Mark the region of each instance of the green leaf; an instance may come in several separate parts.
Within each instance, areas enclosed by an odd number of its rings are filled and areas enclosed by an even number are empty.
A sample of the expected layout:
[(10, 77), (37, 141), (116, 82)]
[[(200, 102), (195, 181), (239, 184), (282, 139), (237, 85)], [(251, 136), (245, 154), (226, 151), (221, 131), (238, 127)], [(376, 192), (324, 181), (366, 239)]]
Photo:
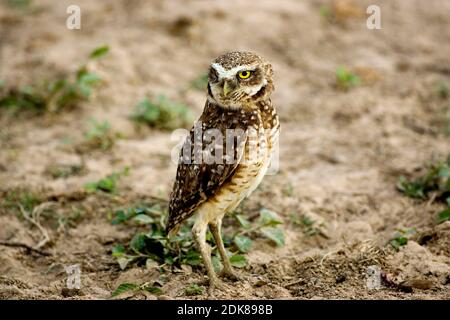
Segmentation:
[(191, 284), (187, 287), (185, 289), (185, 294), (189, 296), (191, 296), (203, 294), (203, 287), (197, 286), (199, 285), (192, 283), (194, 284)]
[(232, 255), (229, 260), (231, 264), (231, 265), (237, 268), (242, 268), (246, 266), (247, 265), (247, 261), (245, 257), (241, 255), (237, 254)]
[(450, 205), (450, 198), (449, 196), (446, 200), (446, 201), (449, 207)]
[(164, 293), (163, 292), (161, 288), (154, 286), (145, 286), (143, 287), (142, 288), (142, 289), (156, 295), (160, 295)]
[(115, 190), (116, 185), (116, 181), (112, 177), (108, 177), (99, 181), (97, 184), (97, 189), (99, 189), (106, 192), (111, 192)]
[(85, 85), (92, 85), (97, 84), (101, 80), (99, 76), (93, 73), (83, 73), (78, 80), (79, 82)]
[(359, 77), (350, 71), (343, 67), (338, 67), (336, 71), (336, 77), (337, 85), (343, 88), (344, 88), (348, 89), (349, 87), (357, 85), (361, 82)]
[(212, 264), (215, 272), (218, 273), (222, 270), (223, 266), (223, 265), (218, 256), (212, 256)]
[[(442, 223), (450, 219), (450, 209), (447, 209), (442, 211), (438, 214), (437, 221), (438, 223)], [(446, 200), (449, 201), (449, 199)]]
[(260, 211), (260, 215), (259, 220), (260, 224), (264, 226), (281, 224), (283, 223), (281, 219), (278, 215), (278, 214), (273, 211), (266, 209), (261, 209)]
[(169, 265), (173, 265), (174, 263), (174, 258), (170, 256), (166, 257), (165, 256), (164, 263), (165, 263)]
[(249, 238), (245, 236), (243, 236), (237, 235), (233, 240), (236, 245), (241, 252), (245, 253), (249, 251), (252, 245), (252, 240)]
[(82, 96), (86, 98), (90, 97), (92, 90), (90, 86), (83, 84), (79, 84), (78, 89)]
[(140, 214), (136, 216), (135, 215), (134, 220), (141, 224), (149, 224), (154, 223), (154, 219), (151, 217), (145, 214)]
[(260, 229), (260, 230), (262, 234), (274, 242), (277, 246), (281, 246), (285, 244), (285, 240), (283, 231), (281, 229), (274, 227), (264, 227)]
[[(126, 214), (123, 210), (118, 210), (115, 212), (115, 216), (111, 221), (112, 224), (115, 225), (125, 222), (127, 219), (128, 221), (128, 216)], [(95, 192), (95, 189), (94, 190)]]
[(399, 182), (397, 186), (399, 190), (403, 192), (406, 196), (414, 198), (425, 198), (424, 184), (419, 181), (411, 181), (413, 182), (407, 181), (405, 177), (401, 176), (399, 180)]
[(112, 256), (116, 257), (120, 257), (124, 255), (125, 253), (125, 247), (121, 244), (117, 245), (112, 249)]
[(131, 249), (138, 253), (140, 253), (145, 249), (146, 245), (146, 240), (147, 238), (145, 234), (143, 233), (137, 233), (132, 239), (130, 243), (130, 245)]
[(115, 192), (117, 179), (119, 178), (119, 174), (115, 173), (113, 173), (105, 178), (100, 180), (97, 182), (93, 182), (85, 184), (85, 189), (87, 192), (102, 191), (109, 193), (111, 193)]
[(89, 57), (93, 59), (97, 59), (102, 57), (108, 53), (109, 51), (109, 47), (107, 46), (103, 46), (95, 49), (90, 53)]
[(66, 79), (62, 79), (60, 80), (59, 80), (49, 84), (48, 89), (50, 93), (51, 94), (55, 94), (64, 88), (67, 84), (67, 80)]
[(202, 258), (201, 260), (200, 254), (192, 249), (190, 249), (187, 254), (185, 259), (185, 263), (190, 265), (195, 266), (200, 265), (202, 262)]
[(246, 229), (249, 229), (251, 226), (250, 222), (244, 217), (241, 215), (236, 215), (236, 218), (242, 227)]
[(441, 166), (443, 167), (439, 168), (438, 176), (442, 178), (446, 178), (450, 177), (450, 168), (445, 166)]
[(130, 291), (134, 291), (138, 289), (139, 287), (138, 285), (131, 283), (122, 283), (115, 289), (111, 296), (114, 297), (119, 295), (125, 292)]
[(303, 216), (301, 219), (301, 223), (305, 226), (312, 226), (315, 222), (315, 221), (311, 219), (311, 218), (307, 216)]
[(390, 244), (397, 250), (402, 246), (406, 245), (408, 242), (408, 238), (404, 237), (396, 237), (390, 241)]
[(190, 110), (186, 105), (175, 102), (161, 95), (157, 100), (150, 101), (148, 98), (143, 99), (136, 105), (134, 114), (131, 117), (136, 121), (146, 123), (151, 126), (156, 128), (168, 130), (169, 129), (175, 129), (180, 127), (184, 127), (191, 122), (192, 118)]
[(97, 191), (97, 183), (93, 182), (89, 183), (86, 183), (85, 186), (84, 185), (86, 191), (90, 193), (90, 192), (94, 192)]

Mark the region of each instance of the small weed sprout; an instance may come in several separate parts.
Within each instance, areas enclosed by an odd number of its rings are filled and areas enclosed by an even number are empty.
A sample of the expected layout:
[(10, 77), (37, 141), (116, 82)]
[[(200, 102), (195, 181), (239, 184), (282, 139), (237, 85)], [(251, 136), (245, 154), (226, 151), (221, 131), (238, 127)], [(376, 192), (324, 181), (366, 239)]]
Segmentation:
[(336, 71), (336, 87), (339, 89), (343, 90), (347, 90), (351, 88), (352, 87), (359, 85), (361, 82), (360, 78), (355, 74), (349, 70), (343, 67), (338, 67)]
[(193, 283), (186, 287), (184, 291), (187, 296), (192, 296), (199, 295), (203, 294), (204, 289), (198, 285)]
[(413, 180), (407, 180), (404, 176), (400, 177), (397, 188), (407, 196), (413, 198), (426, 199), (429, 193), (435, 193), (435, 198), (433, 199), (442, 200), (449, 207), (438, 213), (437, 218), (437, 223), (441, 223), (450, 219), (450, 154), (445, 161), (439, 161), (430, 165), (426, 173), (423, 175)]
[(120, 178), (125, 175), (128, 175), (129, 171), (129, 167), (125, 167), (121, 172), (115, 172), (100, 180), (95, 182), (87, 183), (85, 186), (85, 190), (88, 192), (101, 192), (115, 194), (117, 191), (117, 183)]
[(316, 221), (305, 215), (303, 215), (299, 217), (297, 214), (293, 213), (292, 215), (291, 213), (291, 220), (295, 225), (299, 225), (303, 229), (303, 233), (308, 236), (313, 236), (320, 235), (326, 238), (327, 238), (327, 235), (320, 229), (323, 225), (323, 223), (319, 223)]
[(160, 96), (155, 100), (151, 100), (146, 98), (138, 103), (135, 108), (135, 112), (132, 116), (132, 119), (139, 123), (144, 123), (154, 128), (165, 130), (171, 130), (189, 126), (193, 120), (190, 110), (186, 105), (175, 102), (164, 96)]
[[(94, 88), (99, 84), (101, 80), (99, 76), (89, 71), (87, 65), (84, 64), (79, 67), (74, 75), (68, 76), (52, 81), (45, 81), (39, 85), (29, 85), (18, 88), (11, 88), (7, 89), (5, 84), (0, 87), (0, 108), (6, 108), (14, 111), (12, 112), (29, 110), (37, 113), (56, 112), (72, 108), (78, 105), (81, 101), (85, 101), (89, 99)], [(89, 56), (89, 60), (99, 59), (105, 55), (109, 50), (106, 46), (95, 49)]]
[(392, 247), (397, 251), (401, 248), (399, 247), (406, 245), (410, 236), (415, 234), (416, 230), (413, 228), (408, 228), (404, 229), (397, 229), (397, 230), (394, 236), (389, 242)]
[(113, 133), (111, 127), (110, 123), (107, 121), (100, 122), (94, 119), (90, 119), (90, 129), (85, 133), (85, 137), (89, 144), (95, 148), (99, 148), (103, 150), (107, 150), (111, 148), (115, 143), (118, 135)]

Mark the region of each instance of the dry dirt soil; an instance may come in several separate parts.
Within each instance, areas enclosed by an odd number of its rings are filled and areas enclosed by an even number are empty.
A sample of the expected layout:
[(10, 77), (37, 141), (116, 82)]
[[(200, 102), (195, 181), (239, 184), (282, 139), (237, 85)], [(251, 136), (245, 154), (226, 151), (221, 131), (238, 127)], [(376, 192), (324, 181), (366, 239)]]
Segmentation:
[[(241, 205), (240, 211), (251, 217), (263, 207), (275, 211), (283, 218), (287, 244), (278, 248), (263, 238), (256, 237), (251, 251), (246, 256), (250, 265), (239, 270), (246, 279), (236, 283), (226, 282), (226, 290), (217, 292), (211, 297), (236, 299), (450, 299), (450, 222), (436, 225), (436, 215), (444, 206), (434, 201), (420, 201), (407, 198), (395, 188), (401, 174), (410, 177), (426, 163), (446, 157), (450, 150), (450, 137), (444, 133), (444, 109), (450, 102), (437, 97), (436, 87), (439, 82), (450, 83), (450, 2), (446, 0), (327, 1), (269, 0), (191, 1), (136, 0), (128, 1), (64, 1), (35, 0), (28, 10), (12, 8), (4, 1), (0, 2), (0, 79), (18, 86), (74, 71), (93, 48), (107, 44), (110, 48), (108, 55), (91, 66), (104, 80), (90, 100), (71, 110), (40, 116), (0, 112), (0, 240), (4, 243), (19, 242), (33, 247), (41, 240), (42, 231), (23, 217), (17, 205), (25, 196), (38, 198), (34, 204), (49, 202), (50, 209), (41, 215), (39, 222), (51, 239), (41, 248), (48, 256), (19, 247), (0, 245), (0, 299), (105, 299), (120, 283), (129, 282), (140, 284), (162, 278), (163, 299), (188, 298), (183, 289), (191, 283), (200, 283), (204, 280), (202, 267), (160, 274), (157, 269), (133, 265), (122, 271), (111, 254), (114, 244), (127, 242), (140, 228), (132, 225), (112, 225), (109, 216), (115, 210), (157, 197), (168, 198), (177, 166), (170, 161), (170, 153), (176, 143), (169, 132), (136, 125), (130, 118), (134, 106), (145, 96), (165, 95), (190, 107), (196, 117), (201, 113), (206, 93), (192, 88), (191, 82), (203, 74), (214, 57), (227, 50), (244, 49), (258, 52), (274, 64), (276, 90), (272, 99), (279, 111), (282, 127), (280, 142), (280, 169), (277, 175), (267, 176), (252, 196)], [(122, 136), (109, 151), (81, 149), (91, 118), (107, 122)], [(131, 172), (119, 181), (117, 194), (85, 193), (84, 186), (126, 166)], [(361, 83), (347, 90), (336, 88), (335, 71), (340, 66), (345, 66), (361, 77)], [(82, 30), (69, 30), (65, 27), (67, 6), (76, 2), (82, 9)], [(78, 291), (67, 290), (65, 266), (80, 264), (82, 288)], [(372, 265), (380, 267), (386, 280), (380, 290), (368, 290), (366, 268)], [(409, 242), (397, 252), (388, 243), (398, 228), (416, 228)], [(369, 30), (366, 26), (366, 7), (371, 4), (380, 5), (382, 30)], [(82, 171), (64, 178), (53, 177), (48, 171), (56, 165), (82, 167)], [(311, 233), (298, 222), (302, 216), (313, 220), (319, 232)], [(124, 298), (157, 299), (154, 295), (142, 292)], [(212, 298), (204, 293), (191, 298), (199, 299)]]

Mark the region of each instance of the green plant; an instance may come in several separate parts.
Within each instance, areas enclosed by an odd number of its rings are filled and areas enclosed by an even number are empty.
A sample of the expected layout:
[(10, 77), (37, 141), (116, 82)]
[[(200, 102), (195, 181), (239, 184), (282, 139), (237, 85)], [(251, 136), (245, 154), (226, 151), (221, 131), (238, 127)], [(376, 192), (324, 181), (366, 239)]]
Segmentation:
[(292, 197), (294, 193), (294, 188), (292, 184), (290, 183), (288, 183), (282, 190), (283, 195), (288, 197)]
[(258, 218), (255, 223), (250, 223), (247, 219), (240, 215), (236, 215), (236, 218), (243, 229), (236, 232), (233, 237), (234, 243), (240, 252), (244, 253), (248, 251), (252, 244), (252, 240), (247, 236), (253, 234), (264, 237), (269, 239), (278, 246), (281, 246), (285, 244), (285, 239), (283, 230), (277, 226), (283, 223), (278, 214), (273, 211), (266, 209), (261, 209)]
[(309, 236), (313, 236), (321, 233), (319, 228), (318, 228), (315, 226), (316, 222), (308, 217), (307, 216), (303, 216), (301, 219), (301, 222), (302, 224), (305, 228), (305, 234)]
[(154, 128), (166, 130), (171, 130), (190, 125), (193, 121), (191, 113), (188, 107), (184, 105), (173, 101), (164, 96), (160, 96), (155, 100), (151, 100), (146, 98), (138, 103), (135, 108), (135, 113), (131, 116), (134, 120), (141, 123), (145, 123)]
[(188, 296), (192, 296), (199, 295), (203, 294), (204, 289), (196, 284), (193, 283), (191, 284), (185, 288), (185, 294)]
[(424, 175), (412, 180), (408, 180), (402, 176), (399, 181), (398, 185), (398, 189), (406, 195), (415, 198), (426, 198), (429, 192), (435, 191), (440, 196), (444, 196), (449, 195), (450, 191), (450, 154), (446, 161), (439, 161), (430, 165), (427, 171)]
[(8, 0), (6, 1), (8, 5), (14, 8), (26, 9), (31, 5), (32, 1), (33, 0)]
[(408, 228), (404, 229), (397, 229), (397, 230), (394, 236), (389, 242), (392, 247), (397, 251), (398, 251), (400, 247), (406, 245), (408, 242), (409, 236), (410, 236), (416, 233), (416, 230), (413, 228)]
[(361, 82), (360, 78), (355, 74), (349, 70), (344, 67), (338, 67), (335, 74), (336, 76), (336, 85), (338, 89), (348, 90), (348, 89), (352, 87), (360, 84)]
[[(12, 87), (7, 90), (6, 85), (0, 86), (0, 107), (8, 108), (14, 111), (22, 111), (27, 110), (39, 113), (50, 112), (57, 112), (64, 109), (75, 107), (78, 103), (89, 99), (95, 86), (99, 84), (101, 80), (99, 76), (89, 71), (87, 65), (83, 64), (77, 70), (74, 75), (64, 76), (51, 81), (44, 81), (39, 84), (23, 86), (19, 88)], [(109, 51), (108, 47), (100, 47), (91, 52), (89, 59), (97, 59), (105, 55)]]
[(400, 178), (397, 186), (399, 190), (409, 197), (423, 199), (427, 198), (429, 193), (435, 193), (435, 199), (442, 199), (444, 203), (446, 203), (449, 208), (438, 213), (437, 218), (437, 222), (440, 223), (450, 219), (450, 154), (445, 161), (439, 161), (431, 164), (424, 175), (412, 180), (408, 180), (402, 176)]
[(450, 220), (450, 197), (448, 198), (447, 199), (448, 207), (449, 207), (448, 209), (444, 209), (444, 210), (438, 213), (437, 220), (437, 224), (442, 223), (448, 220)]
[(117, 181), (123, 176), (128, 174), (129, 173), (129, 169), (130, 168), (126, 167), (120, 172), (115, 172), (102, 179), (99, 180), (99, 181), (87, 183), (85, 186), (85, 190), (88, 192), (99, 192), (112, 193), (116, 193), (117, 185)]
[(0, 197), (0, 204), (8, 209), (18, 209), (20, 206), (27, 211), (32, 211), (34, 207), (40, 204), (43, 200), (35, 193), (27, 190), (19, 189), (11, 189), (13, 190), (8, 190), (4, 196), (2, 194)]
[[(126, 246), (121, 244), (114, 247), (112, 254), (116, 259), (123, 270), (132, 262), (149, 264), (153, 261), (160, 266), (180, 266), (184, 264), (194, 266), (199, 266), (203, 262), (195, 247), (195, 243), (192, 237), (191, 229), (193, 222), (189, 221), (181, 227), (179, 233), (172, 238), (168, 238), (165, 233), (165, 222), (167, 215), (167, 210), (159, 204), (149, 205), (143, 205), (115, 211), (111, 218), (111, 223), (116, 224), (132, 222), (137, 224), (146, 226), (149, 231), (137, 233)], [(229, 255), (230, 263), (237, 268), (244, 268), (247, 264), (247, 259), (239, 253), (246, 253), (251, 247), (252, 241), (248, 235), (255, 234), (266, 237), (278, 245), (284, 245), (284, 232), (276, 225), (282, 223), (277, 214), (267, 209), (262, 209), (257, 221), (253, 224), (240, 215), (235, 216), (241, 228), (230, 237), (225, 234), (223, 238), (225, 247)], [(212, 261), (216, 271), (222, 268), (216, 247), (213, 243), (212, 235), (208, 232), (207, 239), (212, 245)]]
[(110, 125), (108, 121), (99, 122), (94, 119), (90, 119), (90, 129), (85, 133), (85, 137), (89, 143), (92, 147), (100, 148), (103, 150), (108, 150), (114, 145), (118, 135), (113, 133)]
[(200, 256), (194, 249), (194, 242), (191, 235), (189, 226), (183, 226), (177, 236), (170, 239), (165, 236), (165, 221), (167, 214), (166, 209), (162, 208), (160, 204), (150, 205), (143, 204), (138, 206), (125, 209), (118, 210), (112, 215), (111, 223), (116, 224), (125, 223), (131, 221), (139, 225), (145, 225), (149, 231), (137, 233), (126, 246), (122, 245), (117, 245), (113, 250), (113, 256), (116, 257), (121, 268), (125, 269), (130, 262), (135, 261), (139, 263), (148, 260), (154, 261), (161, 265), (178, 265), (185, 264), (194, 266), (200, 264), (201, 260)]
[(326, 238), (327, 237), (320, 228), (323, 226), (323, 223), (319, 223), (316, 221), (305, 215), (300, 216), (296, 213), (292, 213), (290, 216), (290, 219), (292, 223), (301, 227), (304, 234), (308, 236), (313, 236), (320, 235)]
[(158, 295), (159, 295), (163, 293), (162, 289), (157, 286), (146, 283), (140, 285), (133, 283), (122, 283), (112, 292), (111, 297), (116, 297), (123, 293), (128, 292), (136, 292), (144, 290), (153, 294)]

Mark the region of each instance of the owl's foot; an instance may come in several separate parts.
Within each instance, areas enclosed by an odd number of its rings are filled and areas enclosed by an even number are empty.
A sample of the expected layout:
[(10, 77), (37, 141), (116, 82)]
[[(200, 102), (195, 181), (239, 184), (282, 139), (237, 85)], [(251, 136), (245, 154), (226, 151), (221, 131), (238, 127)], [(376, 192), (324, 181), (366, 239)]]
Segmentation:
[(219, 276), (224, 277), (233, 281), (240, 281), (244, 280), (244, 276), (243, 276), (237, 272), (232, 269), (223, 268), (219, 275)]
[(208, 291), (209, 295), (214, 295), (214, 292), (217, 290), (222, 291), (226, 290), (226, 286), (225, 285), (221, 280), (216, 277), (209, 279), (209, 287)]

